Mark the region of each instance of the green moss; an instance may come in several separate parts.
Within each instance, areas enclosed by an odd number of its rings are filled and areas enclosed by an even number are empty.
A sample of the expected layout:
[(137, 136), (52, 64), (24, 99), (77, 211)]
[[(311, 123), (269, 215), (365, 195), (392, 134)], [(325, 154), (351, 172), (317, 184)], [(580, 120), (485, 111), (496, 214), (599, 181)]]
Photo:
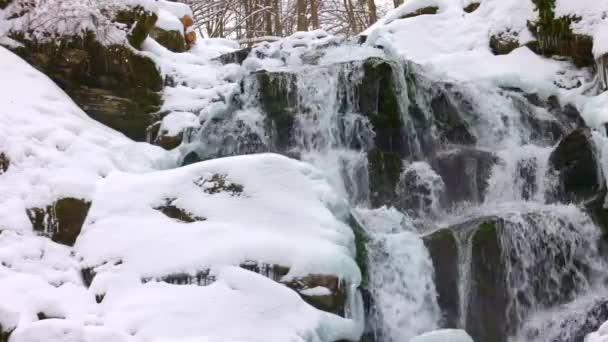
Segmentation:
[(537, 37), (537, 42), (528, 46), (536, 52), (548, 56), (556, 55), (568, 57), (572, 59), (573, 63), (580, 67), (594, 65), (595, 62), (592, 51), (593, 47), (593, 41), (592, 37), (573, 33), (570, 25), (581, 20), (581, 18), (576, 16), (556, 17), (554, 9), (555, 7), (555, 0), (532, 0), (534, 3), (539, 14), (539, 19), (535, 22), (528, 22), (529, 30)]
[(176, 52), (182, 52), (186, 51), (186, 42), (182, 32), (173, 30), (171, 31), (164, 30), (157, 27), (155, 27), (150, 31), (150, 36), (155, 39), (158, 43), (162, 45), (171, 51)]
[(370, 193), (370, 200), (373, 207), (378, 207), (392, 203), (394, 203), (396, 195), (396, 186), (399, 180), (400, 175), (402, 171), (402, 158), (398, 153), (384, 152), (378, 149), (368, 152), (368, 166)]
[(355, 259), (359, 268), (361, 272), (362, 276), (361, 286), (365, 288), (367, 287), (369, 279), (368, 280), (369, 275), (368, 256), (367, 245), (369, 241), (369, 238), (363, 227), (362, 227), (353, 215), (349, 216), (349, 224), (355, 236), (356, 257)]

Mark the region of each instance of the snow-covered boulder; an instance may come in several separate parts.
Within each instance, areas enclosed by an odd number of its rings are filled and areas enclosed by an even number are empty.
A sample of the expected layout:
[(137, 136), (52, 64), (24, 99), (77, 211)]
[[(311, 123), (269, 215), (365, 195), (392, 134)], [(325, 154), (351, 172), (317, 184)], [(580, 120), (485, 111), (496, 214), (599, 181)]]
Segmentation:
[(415, 337), (409, 342), (474, 342), (472, 338), (463, 330), (449, 329), (445, 329), (429, 332)]
[[(341, 221), (347, 213), (347, 204), (334, 193), (319, 171), (305, 164), (277, 155), (268, 154), (236, 157), (208, 161), (173, 170), (140, 175), (113, 173), (102, 182), (92, 201), (93, 205), (75, 248), (83, 263), (98, 277), (107, 272), (129, 272), (146, 281), (155, 279), (178, 283), (206, 284), (214, 280), (208, 271), (217, 265), (235, 265), (262, 273), (303, 293), (305, 298), (330, 296), (331, 305), (324, 305), (324, 309), (343, 314), (346, 297), (357, 295), (350, 288), (356, 288), (361, 281), (361, 274), (354, 259), (355, 253), (354, 235), (350, 227)], [(309, 290), (317, 287), (325, 287), (323, 292)], [(293, 197), (284, 196), (290, 194), (299, 194)]]

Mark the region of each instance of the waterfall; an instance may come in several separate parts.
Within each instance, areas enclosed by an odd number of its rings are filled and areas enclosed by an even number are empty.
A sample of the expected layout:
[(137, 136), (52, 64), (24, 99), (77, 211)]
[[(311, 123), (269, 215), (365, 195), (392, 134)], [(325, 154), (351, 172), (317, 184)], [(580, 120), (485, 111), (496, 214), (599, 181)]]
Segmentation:
[[(464, 328), (479, 342), (559, 341), (552, 332), (558, 324), (562, 332), (581, 328), (566, 312), (573, 306), (588, 307), (604, 297), (588, 295), (607, 274), (597, 244), (600, 232), (585, 210), (574, 205), (554, 203), (557, 180), (551, 171), (550, 158), (556, 143), (577, 126), (558, 102), (524, 90), (481, 83), (455, 84), (441, 80), (414, 63), (389, 61), (374, 57), (366, 60), (328, 64), (316, 63), (253, 72), (244, 76), (237, 92), (201, 112), (202, 126), (188, 134), (186, 144), (198, 159), (273, 151), (306, 161), (323, 170), (336, 191), (348, 199), (366, 238), (364, 246), (367, 252), (367, 283), (363, 285), (371, 298), (367, 300), (365, 341), (384, 342), (408, 341), (417, 335), (440, 328)], [(357, 290), (351, 289), (347, 312), (356, 313), (362, 309)]]

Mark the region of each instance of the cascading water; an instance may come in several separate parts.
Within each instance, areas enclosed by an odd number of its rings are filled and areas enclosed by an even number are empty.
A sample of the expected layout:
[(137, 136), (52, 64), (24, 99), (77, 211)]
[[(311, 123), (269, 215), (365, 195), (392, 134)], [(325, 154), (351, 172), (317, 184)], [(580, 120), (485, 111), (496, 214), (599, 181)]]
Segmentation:
[(353, 208), (352, 214), (363, 227), (368, 259), (367, 289), (370, 294), (365, 338), (369, 341), (386, 342), (407, 341), (418, 334), (444, 327), (465, 329), (479, 342), (524, 341), (556, 341), (551, 332), (557, 324), (562, 330), (575, 329), (571, 316), (564, 314), (570, 302), (582, 301), (604, 276), (602, 259), (596, 245), (600, 232), (585, 211), (573, 205), (555, 203), (553, 192), (558, 180), (552, 176), (550, 160), (554, 145), (577, 125), (562, 116), (560, 108), (522, 90), (485, 84), (453, 84), (437, 81), (418, 66), (404, 62), (390, 62), (374, 57), (367, 60), (286, 67), (271, 71), (260, 71), (244, 76), (239, 93), (205, 110), (202, 127), (187, 137), (191, 151), (201, 158), (272, 151), (304, 160), (324, 170), (336, 190), (349, 199)]

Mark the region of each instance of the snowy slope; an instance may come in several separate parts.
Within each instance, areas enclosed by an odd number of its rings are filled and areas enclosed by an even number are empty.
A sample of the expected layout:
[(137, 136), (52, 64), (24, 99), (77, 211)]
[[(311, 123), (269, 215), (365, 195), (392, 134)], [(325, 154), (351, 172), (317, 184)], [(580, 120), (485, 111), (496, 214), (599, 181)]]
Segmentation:
[(167, 154), (157, 147), (131, 141), (123, 135), (106, 127), (91, 119), (58, 87), (49, 79), (12, 53), (0, 46), (0, 152), (4, 153), (10, 161), (9, 169), (0, 178), (0, 186), (3, 194), (0, 198), (0, 229), (28, 230), (30, 225), (24, 209), (43, 206), (63, 197), (71, 197), (89, 199), (97, 183), (115, 169), (130, 172), (144, 172), (169, 167), (174, 164)]

